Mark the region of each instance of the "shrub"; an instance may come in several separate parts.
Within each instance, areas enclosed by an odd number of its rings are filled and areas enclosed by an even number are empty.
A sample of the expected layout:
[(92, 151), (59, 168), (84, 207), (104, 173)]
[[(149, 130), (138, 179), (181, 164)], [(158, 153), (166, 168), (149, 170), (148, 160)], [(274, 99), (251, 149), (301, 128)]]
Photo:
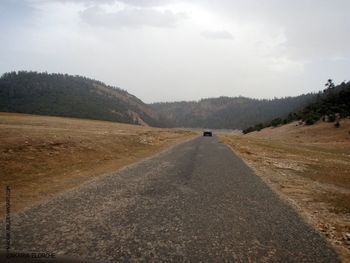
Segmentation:
[(264, 128), (264, 125), (262, 123), (258, 123), (260, 124), (255, 125), (254, 129), (257, 131), (259, 131)]
[(317, 121), (313, 120), (315, 119), (309, 118), (305, 120), (305, 124), (308, 125), (312, 125)]
[(304, 115), (303, 121), (304, 121), (306, 125), (311, 125), (313, 124), (321, 118), (321, 115), (317, 113), (313, 112), (309, 112), (305, 114)]
[(275, 118), (275, 119), (271, 121), (270, 125), (274, 127), (276, 127), (282, 123), (282, 119), (280, 118)]
[(334, 122), (336, 119), (335, 115), (333, 114), (332, 114), (328, 116), (328, 121), (330, 122)]
[(252, 127), (248, 127), (247, 129), (243, 130), (243, 134), (247, 134), (256, 130)]

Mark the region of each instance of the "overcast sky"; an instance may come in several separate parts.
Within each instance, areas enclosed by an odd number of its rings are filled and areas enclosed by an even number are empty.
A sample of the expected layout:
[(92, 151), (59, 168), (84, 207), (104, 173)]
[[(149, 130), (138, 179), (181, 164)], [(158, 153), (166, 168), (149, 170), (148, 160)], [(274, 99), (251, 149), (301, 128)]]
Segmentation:
[(0, 0), (0, 73), (16, 70), (30, 70), (76, 74), (98, 79), (110, 85), (119, 86), (147, 102), (183, 100), (195, 100), (206, 97), (229, 96), (241, 95), (258, 98), (268, 98), (294, 95), (322, 89), (326, 80), (331, 77), (337, 82), (350, 79), (350, 0), (344, 0), (147, 0)]

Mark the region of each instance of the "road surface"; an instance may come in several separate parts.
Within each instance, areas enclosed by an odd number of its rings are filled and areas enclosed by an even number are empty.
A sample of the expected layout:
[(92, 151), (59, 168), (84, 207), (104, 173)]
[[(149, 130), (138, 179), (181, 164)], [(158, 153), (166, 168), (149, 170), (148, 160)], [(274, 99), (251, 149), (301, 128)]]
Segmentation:
[[(12, 249), (19, 251), (49, 252), (84, 259), (100, 261), (136, 261), (211, 262), (338, 262), (337, 255), (320, 235), (304, 222), (292, 208), (283, 201), (226, 146), (220, 143), (216, 137), (200, 137), (174, 147), (158, 155), (107, 176), (101, 177), (74, 190), (69, 191), (47, 202), (33, 207), (25, 212), (12, 216)], [(4, 232), (1, 237), (4, 241)]]

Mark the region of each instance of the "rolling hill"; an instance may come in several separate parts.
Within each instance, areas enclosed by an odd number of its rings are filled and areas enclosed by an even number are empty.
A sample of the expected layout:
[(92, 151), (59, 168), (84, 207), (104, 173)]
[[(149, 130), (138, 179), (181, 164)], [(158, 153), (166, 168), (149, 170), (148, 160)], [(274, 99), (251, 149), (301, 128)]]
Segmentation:
[(89, 119), (103, 120), (135, 124), (155, 126), (160, 126), (157, 113), (146, 104), (136, 97), (119, 88), (109, 86), (99, 81), (79, 76), (73, 76), (65, 74), (54, 74), (20, 71), (18, 72), (4, 73), (0, 79), (0, 111), (57, 116), (73, 117)]
[(316, 94), (311, 93), (305, 95), (268, 100), (264, 99), (260, 100), (243, 97), (224, 97), (203, 99), (199, 101), (186, 101), (176, 102), (154, 103), (150, 106), (159, 114), (159, 118), (166, 127), (195, 127), (223, 129), (244, 129), (259, 122), (264, 122), (279, 117), (283, 117), (292, 111), (301, 109), (316, 99)]
[(297, 112), (316, 101), (320, 94), (313, 93), (292, 97), (269, 99), (254, 99), (243, 97), (228, 97), (208, 98), (195, 101), (164, 102), (147, 104), (135, 96), (119, 88), (109, 86), (99, 81), (80, 76), (75, 76), (64, 74), (53, 74), (22, 71), (3, 74), (0, 79), (0, 111), (57, 116), (102, 120), (167, 128), (176, 127), (226, 129), (245, 129), (258, 123), (266, 123), (276, 118), (287, 118), (290, 112)]
[(322, 92), (318, 93), (315, 99), (310, 103), (298, 111), (290, 112), (286, 118), (279, 117), (274, 119), (267, 122), (261, 122), (257, 123), (253, 126), (249, 127), (242, 132), (245, 133), (249, 133), (253, 131), (259, 131), (266, 127), (276, 127), (282, 124), (286, 124), (297, 120), (301, 121), (307, 125), (311, 125), (320, 120), (321, 119), (328, 122), (332, 122), (336, 121), (335, 126), (339, 128), (339, 120), (350, 116), (350, 82), (343, 82), (336, 86), (330, 78), (326, 84), (327, 88)]

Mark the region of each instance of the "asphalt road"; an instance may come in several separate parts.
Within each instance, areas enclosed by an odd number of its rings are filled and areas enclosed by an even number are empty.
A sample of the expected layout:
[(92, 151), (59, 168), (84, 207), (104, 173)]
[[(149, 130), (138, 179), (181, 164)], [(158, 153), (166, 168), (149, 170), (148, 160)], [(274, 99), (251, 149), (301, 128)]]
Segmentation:
[[(292, 208), (283, 201), (226, 146), (213, 137), (200, 137), (172, 148), (158, 155), (107, 176), (102, 177), (79, 188), (65, 193), (47, 202), (33, 207), (25, 212), (12, 216), (12, 249), (19, 251), (51, 252), (60, 255), (99, 261), (131, 261), (216, 262), (338, 262), (337, 255), (320, 235), (304, 222)], [(0, 238), (4, 240), (4, 231)], [(1, 245), (4, 249), (4, 241)]]

